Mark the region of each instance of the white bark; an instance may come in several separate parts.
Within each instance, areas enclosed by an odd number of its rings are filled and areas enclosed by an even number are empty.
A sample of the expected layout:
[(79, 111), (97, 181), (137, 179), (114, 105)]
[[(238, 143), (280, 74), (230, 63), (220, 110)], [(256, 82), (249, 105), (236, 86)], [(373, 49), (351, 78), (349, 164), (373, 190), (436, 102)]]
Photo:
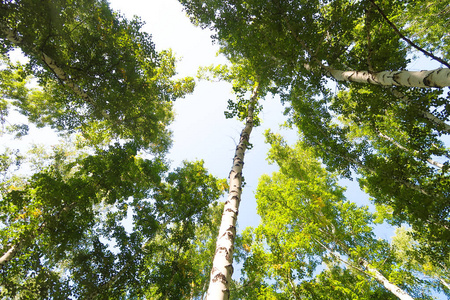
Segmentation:
[[(396, 146), (398, 148), (406, 152), (410, 152), (411, 153), (417, 157), (419, 157), (419, 151), (415, 150), (410, 150), (398, 143), (392, 138), (384, 134), (377, 130), (378, 135), (382, 138), (390, 142)], [(440, 163), (429, 158), (425, 160), (432, 165), (441, 169), (445, 166), (444, 165)]]
[[(93, 101), (87, 93), (71, 79), (69, 75), (56, 63), (57, 62), (45, 53), (31, 48), (32, 54), (35, 56), (40, 58), (50, 69), (60, 81), (70, 89), (78, 96), (88, 103), (93, 105), (94, 103)], [(4, 33), (9, 41), (14, 44), (20, 47), (23, 43), (22, 37), (20, 37), (12, 30), (3, 26), (0, 26), (0, 30)], [(108, 118), (108, 114), (103, 110), (102, 115), (106, 118)]]
[(253, 114), (254, 106), (257, 100), (258, 94), (258, 87), (256, 87), (253, 93), (249, 107), (245, 126), (241, 133), (239, 143), (236, 148), (232, 169), (229, 175), (229, 194), (225, 204), (218, 236), (216, 244), (216, 250), (211, 271), (210, 280), (207, 296), (206, 298), (210, 300), (225, 300), (230, 298), (229, 286), (233, 269), (232, 263), (233, 259), (234, 241), (236, 234), (236, 224), (239, 206), (241, 198), (242, 188), (242, 171), (244, 163), (244, 156), (246, 151), (253, 125)]
[(371, 267), (367, 261), (363, 259), (360, 259), (360, 264), (379, 282), (388, 290), (391, 292), (400, 299), (405, 300), (414, 300), (412, 297), (399, 287), (392, 283), (387, 279), (376, 269)]
[(408, 71), (404, 70), (398, 71), (384, 71), (380, 72), (360, 71), (343, 71), (324, 66), (325, 68), (332, 77), (339, 81), (347, 81), (374, 84), (384, 86), (394, 86), (417, 87), (429, 88), (432, 87), (441, 88), (450, 86), (450, 69), (444, 68), (428, 71)]
[[(383, 71), (379, 72), (363, 71), (358, 71), (354, 70), (348, 71), (337, 70), (325, 65), (310, 52), (309, 48), (303, 40), (297, 35), (286, 17), (283, 17), (291, 33), (304, 50), (308, 52), (315, 62), (316, 62), (332, 77), (339, 81), (347, 81), (374, 84), (384, 86), (402, 86), (409, 87), (440, 88), (450, 86), (450, 68), (440, 68), (435, 70), (423, 71), (408, 71), (404, 70), (396, 71)], [(311, 70), (311, 66), (307, 64), (303, 65), (307, 70)]]
[(359, 264), (366, 269), (359, 268), (345, 260), (340, 257), (339, 253), (334, 252), (318, 240), (318, 239), (312, 238), (325, 249), (334, 257), (345, 264), (347, 266), (353, 269), (375, 278), (379, 282), (388, 290), (400, 299), (405, 300), (414, 300), (410, 295), (384, 277), (378, 270), (370, 266), (368, 262), (364, 259), (360, 257)]
[(450, 290), (450, 284), (448, 283), (444, 280), (443, 279), (439, 279), (442, 284), (448, 289)]
[(4, 253), (0, 258), (0, 266), (2, 266), (10, 260), (14, 255), (17, 250), (17, 245), (14, 245), (10, 247), (9, 250)]
[[(432, 122), (438, 126), (439, 126), (445, 131), (450, 134), (450, 125), (447, 124), (443, 121), (429, 112), (420, 110), (420, 113), (421, 111), (423, 117), (428, 119)], [(412, 105), (412, 101), (405, 95), (399, 91), (395, 89), (392, 88), (391, 91), (393, 95), (401, 100), (405, 103), (409, 105)]]

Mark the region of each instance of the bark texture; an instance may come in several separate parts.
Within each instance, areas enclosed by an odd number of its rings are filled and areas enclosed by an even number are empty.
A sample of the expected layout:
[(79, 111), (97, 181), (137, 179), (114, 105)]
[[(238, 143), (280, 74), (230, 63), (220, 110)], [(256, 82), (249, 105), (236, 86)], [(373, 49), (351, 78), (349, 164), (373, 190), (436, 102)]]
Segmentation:
[(325, 68), (332, 77), (339, 81), (349, 81), (353, 82), (374, 84), (384, 86), (401, 86), (410, 87), (441, 88), (450, 86), (450, 69), (446, 68), (442, 68), (434, 70), (420, 71), (408, 71), (404, 70), (398, 71), (384, 71), (380, 72), (358, 71), (354, 70), (348, 71), (337, 70), (329, 67)]
[[(59, 80), (65, 84), (71, 89), (79, 96), (88, 102), (91, 102), (91, 100), (87, 94), (83, 91), (81, 89), (78, 85), (76, 85), (64, 71), (64, 70), (57, 65), (56, 61), (43, 52), (32, 49), (33, 53), (36, 57), (40, 57), (43, 62), (49, 67)], [(12, 30), (8, 28), (2, 27), (0, 28), (6, 36), (9, 41), (14, 44), (20, 47), (23, 43), (23, 40)]]
[(360, 259), (360, 265), (364, 267), (370, 274), (388, 290), (394, 294), (394, 295), (400, 299), (405, 300), (414, 300), (412, 297), (403, 290), (394, 284), (392, 283), (387, 279), (376, 269), (371, 267), (368, 262), (364, 259)]
[(7, 263), (14, 255), (17, 251), (17, 245), (12, 245), (0, 258), (0, 267)]
[[(61, 83), (65, 85), (86, 102), (92, 105), (94, 104), (93, 100), (90, 97), (84, 90), (73, 81), (70, 77), (57, 63), (57, 62), (45, 53), (41, 51), (31, 48), (32, 54), (35, 56), (40, 58), (55, 75)], [(9, 41), (15, 45), (21, 47), (24, 43), (22, 38), (17, 35), (14, 31), (8, 28), (2, 26), (0, 29), (6, 36)], [(102, 111), (103, 116), (107, 117), (106, 111)]]
[(230, 294), (229, 287), (233, 270), (233, 261), (234, 241), (236, 234), (236, 224), (239, 206), (241, 200), (242, 186), (242, 171), (244, 163), (244, 156), (249, 140), (250, 135), (253, 128), (253, 111), (258, 95), (258, 87), (256, 87), (253, 93), (248, 109), (248, 115), (246, 119), (246, 124), (240, 135), (240, 141), (236, 148), (235, 155), (233, 159), (233, 165), (229, 175), (229, 194), (225, 204), (216, 245), (216, 250), (211, 271), (210, 280), (207, 296), (207, 300), (222, 300), (229, 299)]

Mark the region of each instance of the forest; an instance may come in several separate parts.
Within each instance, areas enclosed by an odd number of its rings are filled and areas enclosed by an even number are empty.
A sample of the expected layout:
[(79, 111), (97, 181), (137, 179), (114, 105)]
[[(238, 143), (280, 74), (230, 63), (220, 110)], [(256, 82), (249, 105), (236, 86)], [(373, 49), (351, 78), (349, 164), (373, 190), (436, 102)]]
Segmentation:
[[(0, 0), (0, 299), (314, 299), (450, 299), (450, 15), (450, 0), (178, 0), (184, 14), (197, 28), (212, 33), (210, 40), (226, 60), (224, 64), (202, 65), (195, 74), (178, 76), (176, 52), (158, 48), (140, 16), (129, 18), (106, 0)], [(174, 110), (174, 104), (195, 96), (201, 82), (226, 82), (233, 95), (223, 116), (241, 124), (224, 179), (209, 171), (201, 157), (174, 166), (168, 156), (175, 141), (170, 127), (184, 112)], [(260, 175), (254, 195), (259, 222), (256, 226), (237, 227), (250, 216), (240, 212), (242, 194), (248, 181), (246, 159), (254, 153), (265, 151), (253, 142), (252, 132), (263, 124), (269, 97), (283, 104), (284, 127), (296, 133), (294, 144), (275, 130), (265, 130), (266, 157), (277, 171)], [(21, 141), (31, 134), (31, 128), (47, 129), (57, 134), (60, 141), (48, 148), (37, 143), (23, 149), (8, 141)], [(370, 200), (370, 207), (348, 197), (342, 179), (355, 181)], [(384, 238), (376, 234), (380, 225), (395, 229), (392, 237)], [(418, 71), (410, 66), (425, 60), (430, 68)], [(201, 121), (201, 114), (187, 117)], [(12, 59), (18, 51), (23, 60)]]

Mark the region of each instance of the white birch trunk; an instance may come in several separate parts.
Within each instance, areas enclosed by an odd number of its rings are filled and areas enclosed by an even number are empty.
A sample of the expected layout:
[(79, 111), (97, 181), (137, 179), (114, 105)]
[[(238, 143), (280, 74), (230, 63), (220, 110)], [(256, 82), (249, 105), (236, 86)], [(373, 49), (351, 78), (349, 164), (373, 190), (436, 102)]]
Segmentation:
[(332, 77), (339, 81), (349, 81), (353, 82), (374, 84), (384, 86), (394, 86), (417, 87), (429, 88), (433, 87), (437, 88), (441, 88), (450, 86), (450, 69), (444, 68), (428, 71), (408, 71), (404, 70), (398, 71), (384, 71), (380, 72), (358, 71), (343, 71), (324, 66), (325, 68)]
[[(46, 54), (41, 51), (37, 51), (36, 49), (32, 49), (33, 54), (41, 59), (52, 71), (56, 75), (58, 79), (64, 83), (75, 92), (78, 96), (82, 97), (85, 101), (91, 102), (89, 96), (83, 91), (82, 91), (80, 87), (76, 85), (64, 71), (64, 70), (57, 65), (55, 60), (54, 60)], [(23, 42), (22, 38), (17, 35), (14, 31), (8, 28), (2, 27), (0, 28), (6, 36), (9, 41), (18, 46), (22, 46)]]
[(17, 250), (17, 245), (14, 245), (10, 247), (9, 250), (4, 253), (0, 258), (0, 266), (2, 266), (8, 262), (14, 255)]
[[(57, 65), (56, 61), (43, 52), (31, 48), (32, 54), (41, 59), (55, 75), (58, 79), (70, 89), (78, 96), (88, 103), (93, 105), (94, 103), (87, 93), (82, 90), (80, 86), (78, 86), (62, 68)], [(9, 41), (19, 47), (23, 44), (22, 38), (17, 35), (14, 31), (8, 28), (1, 26), (0, 29), (6, 36)], [(104, 117), (109, 118), (105, 111), (101, 111)]]
[(371, 267), (367, 261), (363, 259), (360, 259), (360, 263), (370, 274), (370, 275), (374, 276), (376, 280), (382, 284), (385, 288), (391, 292), (397, 297), (402, 300), (414, 300), (412, 297), (403, 290), (394, 284), (392, 283), (387, 279), (376, 269)]
[(443, 279), (439, 279), (442, 284), (448, 289), (450, 290), (450, 284), (448, 283), (444, 280)]
[(340, 257), (339, 253), (336, 253), (330, 249), (318, 240), (319, 239), (312, 238), (325, 249), (334, 257), (345, 264), (347, 266), (353, 269), (375, 278), (379, 282), (388, 290), (400, 299), (405, 300), (414, 300), (410, 295), (384, 277), (377, 269), (370, 267), (369, 263), (364, 259), (360, 258), (358, 263), (366, 269), (359, 268), (345, 260)]
[[(380, 85), (385, 86), (402, 86), (409, 87), (440, 88), (450, 86), (450, 68), (441, 68), (429, 71), (408, 71), (404, 70), (396, 71), (383, 71), (379, 72), (363, 71), (358, 71), (354, 70), (348, 71), (337, 70), (325, 65), (310, 52), (309, 48), (303, 40), (297, 35), (286, 17), (283, 17), (291, 33), (304, 50), (308, 52), (313, 59), (315, 61), (332, 77), (339, 81), (347, 81)], [(307, 70), (311, 70), (311, 66), (307, 64), (303, 65)]]
[[(392, 138), (382, 133), (378, 130), (376, 129), (377, 132), (380, 137), (390, 142), (398, 148), (406, 152), (412, 153), (414, 156), (419, 157), (420, 152), (416, 150), (412, 150), (408, 149), (397, 142)], [(438, 162), (433, 160), (430, 158), (426, 159), (426, 161), (430, 164), (441, 169), (445, 166), (444, 165)]]
[[(428, 119), (435, 124), (440, 127), (445, 131), (450, 134), (450, 125), (447, 124), (443, 121), (431, 113), (427, 111), (419, 110), (421, 113), (423, 117)], [(406, 95), (395, 89), (391, 88), (391, 91), (393, 95), (401, 100), (405, 103), (411, 106), (412, 102)]]
[(244, 163), (244, 156), (253, 126), (253, 111), (258, 95), (258, 87), (256, 87), (253, 93), (248, 109), (248, 115), (246, 119), (246, 124), (240, 135), (240, 141), (236, 148), (235, 155), (233, 161), (233, 165), (229, 175), (229, 194), (225, 204), (218, 236), (216, 244), (216, 250), (211, 271), (208, 291), (206, 299), (213, 300), (228, 300), (230, 295), (229, 286), (233, 269), (232, 263), (233, 261), (234, 241), (236, 234), (236, 224), (239, 206), (241, 200), (242, 186), (242, 171)]

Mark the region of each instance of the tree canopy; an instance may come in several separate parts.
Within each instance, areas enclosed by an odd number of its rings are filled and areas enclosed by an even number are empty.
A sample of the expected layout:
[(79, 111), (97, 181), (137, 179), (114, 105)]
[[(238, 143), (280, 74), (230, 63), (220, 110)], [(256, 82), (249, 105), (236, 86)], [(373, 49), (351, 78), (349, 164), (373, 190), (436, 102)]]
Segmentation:
[[(228, 183), (208, 173), (203, 161), (185, 161), (178, 167), (171, 165), (166, 156), (172, 142), (169, 126), (174, 119), (173, 102), (195, 91), (194, 77), (176, 78), (176, 58), (170, 49), (157, 52), (150, 33), (143, 32), (144, 22), (137, 17), (129, 19), (112, 9), (107, 0), (3, 0), (0, 5), (0, 104), (2, 135), (19, 139), (27, 134), (30, 126), (51, 127), (64, 141), (50, 148), (34, 144), (28, 151), (4, 147), (0, 156), (0, 296), (8, 299), (213, 299), (432, 299), (437, 292), (450, 297), (450, 173), (449, 120), (450, 54), (448, 28), (450, 9), (448, 1), (350, 0), (246, 0), (179, 0), (193, 24), (213, 30), (213, 39), (229, 64), (200, 68), (198, 78), (229, 81), (236, 100), (229, 100), (226, 117), (245, 121), (234, 156)], [(271, 147), (267, 159), (278, 166), (278, 172), (260, 177), (256, 195), (260, 225), (237, 232), (239, 205), (244, 184), (244, 151), (251, 149), (250, 132), (263, 121), (261, 99), (271, 94), (285, 104), (286, 127), (298, 129), (298, 142), (291, 146), (279, 135), (267, 131), (265, 140)], [(346, 198), (338, 178), (356, 179), (375, 207), (361, 206)], [(377, 238), (373, 229), (384, 222), (397, 228), (391, 240)], [(412, 63), (427, 59), (439, 67), (415, 71)], [(19, 49), (27, 59), (13, 63), (9, 56)], [(233, 254), (242, 267), (238, 276), (233, 276)], [(218, 201), (225, 190), (230, 194), (222, 205)], [(28, 120), (23, 124), (12, 119), (19, 114)]]
[[(448, 3), (440, 3), (441, 11), (437, 12), (425, 1), (398, 1), (213, 1), (186, 1), (181, 1), (194, 22), (215, 31), (214, 39), (222, 46), (223, 52), (230, 57), (242, 56), (249, 61), (259, 75), (273, 84), (273, 89), (289, 107), (291, 120), (301, 131), (305, 142), (313, 147), (329, 170), (350, 178), (355, 171), (361, 186), (373, 199), (377, 205), (393, 207), (392, 224), (408, 223), (414, 228), (415, 237), (424, 241), (423, 248), (434, 253), (439, 262), (449, 256), (449, 236), (448, 149), (445, 140), (449, 133), (449, 110), (445, 87), (450, 83), (433, 81), (437, 73), (448, 74), (446, 45), (445, 20), (437, 20), (436, 15), (448, 15)], [(418, 72), (405, 71), (417, 49), (439, 61), (444, 68)], [(434, 30), (425, 31), (419, 29), (426, 18), (436, 20)], [(329, 79), (336, 81), (336, 91), (329, 89)], [(424, 14), (417, 14), (417, 7), (427, 8)]]

